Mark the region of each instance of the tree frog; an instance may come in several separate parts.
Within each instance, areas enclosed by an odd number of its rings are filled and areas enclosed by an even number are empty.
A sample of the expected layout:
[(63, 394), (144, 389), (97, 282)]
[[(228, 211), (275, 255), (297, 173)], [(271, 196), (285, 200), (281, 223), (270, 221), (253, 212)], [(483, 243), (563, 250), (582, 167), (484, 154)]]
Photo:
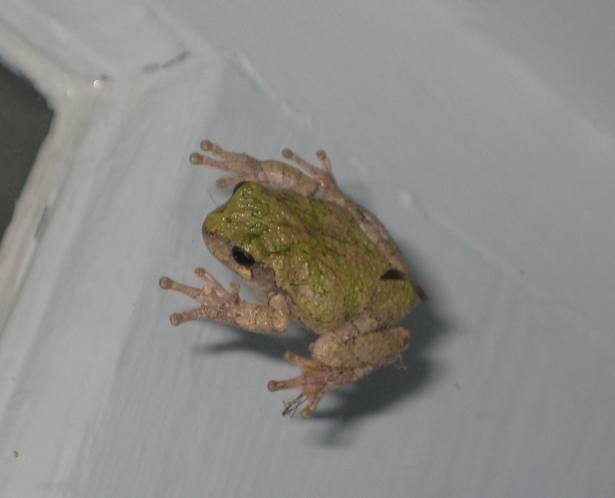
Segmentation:
[(292, 352), (285, 353), (285, 359), (301, 368), (301, 374), (292, 379), (268, 382), (269, 391), (296, 388), (302, 393), (287, 404), (284, 413), (293, 413), (306, 402), (301, 415), (311, 418), (325, 394), (346, 384), (357, 382), (372, 372), (396, 361), (410, 344), (410, 330), (397, 324), (425, 294), (412, 280), (409, 267), (388, 232), (377, 218), (342, 192), (333, 175), (330, 159), (323, 150), (316, 152), (321, 166), (315, 166), (288, 149), (282, 150), (282, 157), (295, 164), (274, 160), (259, 160), (246, 154), (230, 152), (207, 139), (201, 142), (202, 153), (191, 153), (190, 163), (224, 170), (232, 175), (216, 181), (219, 188), (234, 187), (230, 200), (206, 216), (202, 226), (203, 238), (212, 254), (246, 280), (263, 304), (253, 304), (240, 298), (238, 283), (233, 283), (229, 292), (204, 268), (194, 270), (203, 281), (202, 288), (192, 287), (162, 276), (160, 287), (185, 294), (199, 303), (197, 308), (170, 315), (172, 325), (198, 319), (213, 320), (239, 327), (249, 332), (276, 335), (285, 331), (294, 319), (319, 336), (310, 346), (312, 357), (306, 358)]

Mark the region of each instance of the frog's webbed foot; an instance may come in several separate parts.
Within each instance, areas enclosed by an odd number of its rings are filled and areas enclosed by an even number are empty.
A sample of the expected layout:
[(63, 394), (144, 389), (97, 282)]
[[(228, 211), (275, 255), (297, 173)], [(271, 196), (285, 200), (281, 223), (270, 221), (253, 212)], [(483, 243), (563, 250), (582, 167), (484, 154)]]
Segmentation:
[(239, 285), (235, 283), (231, 284), (231, 292), (226, 291), (222, 285), (207, 271), (200, 267), (195, 269), (195, 274), (205, 281), (202, 288), (192, 287), (173, 280), (167, 277), (162, 277), (159, 282), (161, 288), (177, 291), (190, 297), (202, 305), (200, 307), (179, 313), (173, 313), (170, 317), (171, 324), (175, 326), (187, 321), (201, 319), (211, 319), (219, 321), (228, 321), (229, 315), (232, 309), (240, 304), (239, 291)]
[(301, 413), (304, 418), (310, 418), (316, 410), (321, 399), (330, 391), (346, 384), (355, 382), (371, 372), (372, 367), (348, 368), (336, 368), (330, 367), (317, 360), (303, 357), (289, 351), (285, 355), (286, 360), (302, 368), (302, 373), (295, 378), (279, 381), (270, 381), (267, 388), (272, 391), (296, 388), (302, 391), (298, 396), (289, 402), (285, 403), (284, 415), (288, 414), (292, 416), (303, 403), (308, 403)]

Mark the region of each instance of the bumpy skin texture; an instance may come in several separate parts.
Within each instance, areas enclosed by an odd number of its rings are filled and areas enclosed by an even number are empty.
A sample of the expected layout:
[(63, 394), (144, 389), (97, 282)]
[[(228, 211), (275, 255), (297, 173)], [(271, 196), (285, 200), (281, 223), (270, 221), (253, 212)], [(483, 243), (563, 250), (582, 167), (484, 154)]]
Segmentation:
[(419, 287), (411, 281), (408, 266), (382, 224), (370, 213), (343, 194), (336, 184), (329, 159), (323, 151), (318, 152), (321, 168), (308, 163), (286, 148), (282, 154), (309, 175), (286, 163), (272, 160), (259, 161), (247, 155), (229, 152), (208, 141), (202, 141), (201, 148), (222, 160), (195, 153), (191, 157), (191, 163), (213, 167), (230, 172), (233, 176), (218, 180), (218, 187), (237, 186), (227, 203), (207, 216), (202, 228), (205, 242), (215, 256), (245, 278), (265, 304), (259, 305), (245, 302), (239, 296), (239, 286), (235, 283), (230, 294), (205, 270), (197, 267), (196, 274), (206, 281), (202, 289), (190, 287), (165, 277), (160, 280), (161, 287), (178, 291), (190, 296), (201, 305), (197, 308), (170, 316), (174, 325), (193, 319), (211, 319), (238, 326), (252, 332), (274, 334), (283, 333), (293, 318), (321, 336), (310, 346), (314, 359), (303, 358), (289, 351), (285, 358), (303, 369), (302, 374), (292, 380), (268, 382), (269, 390), (297, 388), (303, 392), (286, 406), (284, 413), (293, 413), (304, 401), (308, 402), (301, 415), (311, 417), (325, 393), (348, 383), (355, 382), (377, 369), (394, 362), (409, 345), (410, 331), (394, 324), (400, 321), (423, 295)]
[(226, 205), (208, 216), (204, 225), (204, 231), (215, 233), (247, 252), (259, 263), (273, 270), (277, 287), (286, 294), (297, 318), (306, 326), (317, 333), (325, 333), (337, 328), (359, 313), (368, 312), (383, 318), (382, 325), (399, 321), (411, 306), (417, 297), (409, 280), (383, 280), (379, 277), (392, 267), (346, 210), (332, 203), (318, 199), (308, 199), (290, 190), (272, 191), (257, 183), (246, 183), (236, 191)]

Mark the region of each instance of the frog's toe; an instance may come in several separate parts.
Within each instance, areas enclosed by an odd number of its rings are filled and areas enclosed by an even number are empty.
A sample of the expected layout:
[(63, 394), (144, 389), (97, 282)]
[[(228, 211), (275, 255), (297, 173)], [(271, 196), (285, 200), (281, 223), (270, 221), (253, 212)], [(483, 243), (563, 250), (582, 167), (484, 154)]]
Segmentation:
[(316, 152), (316, 154), (318, 158), (321, 163), (322, 167), (327, 173), (331, 174), (332, 172), (332, 166), (331, 161), (328, 155), (324, 150), (321, 149)]
[(213, 142), (207, 139), (203, 139), (200, 143), (200, 146), (203, 151), (211, 151), (216, 147), (218, 147)]
[(303, 409), (301, 413), (302, 417), (306, 418), (311, 418), (315, 412), (317, 408), (320, 401), (325, 393), (323, 393), (315, 396), (309, 397), (309, 401), (307, 406)]
[(296, 365), (302, 368), (309, 368), (316, 369), (324, 367), (327, 368), (321, 361), (309, 358), (303, 357), (293, 352), (287, 351), (284, 355), (284, 357), (288, 362)]
[(190, 163), (194, 165), (199, 165), (215, 167), (215, 168), (223, 170), (227, 170), (224, 162), (217, 161), (209, 157), (199, 153), (190, 153), (189, 159)]
[(321, 172), (319, 168), (310, 163), (297, 154), (289, 148), (284, 148), (281, 153), (284, 158), (289, 160), (293, 162), (306, 172), (316, 178), (320, 175)]
[(168, 277), (164, 276), (159, 279), (159, 285), (162, 289), (167, 290), (172, 290), (186, 295), (196, 300), (197, 300), (201, 292), (201, 289), (186, 285), (176, 281)]
[(200, 147), (202, 151), (207, 152), (213, 155), (217, 156), (221, 158), (225, 161), (235, 160), (245, 155), (243, 154), (229, 151), (217, 144), (207, 139), (205, 139), (200, 142)]
[[(324, 389), (318, 392), (307, 392), (304, 388), (301, 393), (290, 401), (284, 402), (284, 409), (282, 414), (293, 416), (301, 405), (307, 402), (307, 406), (301, 411), (301, 415), (305, 418), (310, 418), (316, 410), (320, 401), (328, 391)], [(293, 388), (302, 388), (302, 376), (300, 376), (295, 378), (283, 381), (270, 381), (267, 388), (271, 391), (275, 391)]]
[(276, 391), (289, 389), (297, 387), (301, 387), (302, 378), (299, 376), (294, 378), (285, 380), (281, 380), (277, 381), (276, 380), (272, 380), (268, 382), (267, 387), (270, 392), (274, 392)]
[(285, 407), (282, 414), (293, 416), (301, 405), (307, 402), (307, 406), (301, 411), (301, 415), (306, 419), (311, 417), (316, 410), (320, 401), (324, 395), (324, 393), (319, 395), (310, 397), (303, 393), (302, 393), (291, 400), (284, 403)]
[(277, 381), (273, 380), (268, 383), (267, 388), (272, 392), (276, 391), (296, 388), (302, 391), (296, 398), (289, 402), (285, 403), (284, 415), (293, 415), (303, 403), (308, 402), (307, 406), (303, 409), (301, 413), (304, 418), (310, 418), (316, 410), (321, 399), (332, 389), (337, 386), (342, 371), (330, 367), (317, 360), (303, 357), (291, 352), (287, 352), (284, 357), (290, 362), (302, 368), (302, 373), (298, 376), (290, 379)]
[(286, 360), (302, 368), (301, 374), (296, 377), (290, 379), (277, 381), (273, 380), (267, 384), (269, 391), (276, 391), (295, 388), (301, 390), (301, 394), (286, 404), (283, 414), (294, 414), (300, 405), (306, 402), (308, 403), (301, 413), (304, 418), (310, 418), (316, 410), (321, 399), (329, 392), (350, 383), (354, 383), (373, 371), (373, 366), (365, 366), (350, 368), (337, 368), (331, 367), (315, 359), (303, 357), (288, 351), (285, 355)]
[(210, 318), (211, 313), (210, 309), (205, 306), (201, 306), (201, 307), (188, 310), (171, 314), (169, 318), (170, 322), (173, 326), (177, 326), (183, 323), (188, 321), (205, 319)]
[[(209, 155), (195, 152), (190, 155), (190, 162), (195, 165), (201, 165), (213, 167), (231, 173), (232, 176), (219, 179), (216, 183), (219, 188), (225, 188), (239, 183), (245, 181), (259, 181), (259, 175), (261, 175), (262, 166), (260, 161), (244, 153), (239, 153), (228, 151), (212, 141), (206, 139), (200, 142), (201, 150)], [(213, 156), (217, 159), (215, 159), (209, 156)]]

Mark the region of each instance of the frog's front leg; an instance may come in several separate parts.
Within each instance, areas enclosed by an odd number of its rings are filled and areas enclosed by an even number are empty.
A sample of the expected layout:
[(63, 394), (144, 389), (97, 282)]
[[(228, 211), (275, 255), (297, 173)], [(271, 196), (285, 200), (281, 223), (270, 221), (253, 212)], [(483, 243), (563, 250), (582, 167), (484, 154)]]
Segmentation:
[(231, 292), (226, 291), (222, 285), (218, 283), (212, 275), (202, 268), (196, 268), (195, 273), (206, 282), (201, 289), (183, 284), (166, 277), (161, 278), (159, 284), (164, 289), (174, 290), (190, 297), (199, 303), (199, 307), (179, 313), (175, 313), (170, 316), (170, 324), (177, 325), (187, 321), (201, 319), (212, 320), (236, 326), (248, 331), (259, 333), (277, 335), (287, 329), (291, 322), (291, 314), (285, 297), (278, 293), (269, 293), (267, 305), (258, 305), (246, 302), (239, 297), (239, 284), (231, 284), (232, 288)]
[(323, 335), (312, 345), (312, 351), (315, 358), (305, 358), (288, 351), (284, 357), (290, 362), (302, 368), (302, 373), (294, 378), (281, 381), (270, 381), (267, 388), (272, 391), (296, 388), (303, 392), (285, 406), (284, 414), (293, 414), (304, 401), (309, 402), (300, 414), (307, 419), (313, 415), (321, 399), (329, 392), (350, 383), (354, 383), (375, 371), (396, 361), (407, 348), (410, 340), (410, 331), (403, 327), (397, 326), (359, 335), (349, 335), (346, 329)]
[(190, 162), (195, 165), (200, 165), (212, 167), (231, 173), (232, 176), (218, 179), (216, 185), (220, 188), (238, 184), (245, 181), (259, 183), (265, 185), (272, 185), (279, 188), (291, 189), (306, 197), (314, 195), (318, 191), (319, 186), (316, 180), (307, 176), (296, 168), (283, 162), (274, 160), (259, 160), (244, 153), (231, 152), (208, 140), (203, 140), (200, 145), (202, 150), (218, 157), (219, 160), (200, 153), (191, 153)]

